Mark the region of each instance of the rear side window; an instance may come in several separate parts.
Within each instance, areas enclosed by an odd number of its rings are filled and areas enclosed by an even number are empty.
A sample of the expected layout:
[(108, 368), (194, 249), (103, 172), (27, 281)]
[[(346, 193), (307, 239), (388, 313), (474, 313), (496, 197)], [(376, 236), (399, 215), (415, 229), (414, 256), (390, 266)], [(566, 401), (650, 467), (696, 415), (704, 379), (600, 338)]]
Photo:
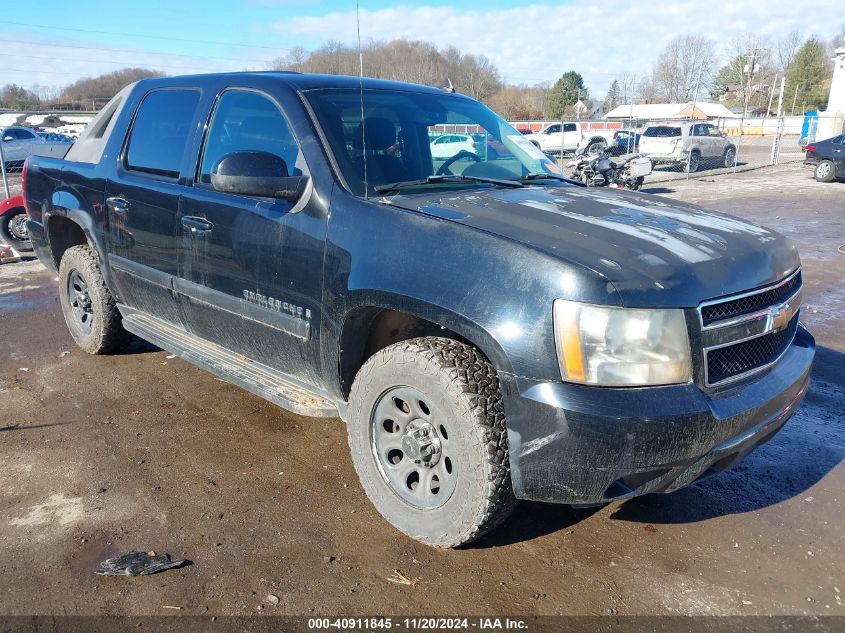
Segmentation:
[(576, 125), (572, 123), (568, 124), (564, 124), (564, 132), (575, 132), (576, 130)]
[(183, 155), (191, 132), (195, 112), (200, 96), (199, 91), (188, 89), (164, 89), (151, 92), (142, 101), (133, 124), (126, 156), (126, 167), (130, 169), (174, 178), (178, 177)]
[(659, 127), (648, 127), (642, 135), (646, 137), (681, 137), (681, 127), (673, 127), (661, 126)]

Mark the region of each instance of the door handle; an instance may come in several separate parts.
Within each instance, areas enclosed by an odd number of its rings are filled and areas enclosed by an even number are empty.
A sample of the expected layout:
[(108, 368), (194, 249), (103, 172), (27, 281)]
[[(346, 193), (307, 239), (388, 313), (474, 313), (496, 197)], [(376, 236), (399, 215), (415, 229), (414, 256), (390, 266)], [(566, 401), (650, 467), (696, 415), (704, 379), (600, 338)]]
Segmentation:
[(121, 197), (107, 197), (106, 202), (108, 208), (117, 214), (125, 214), (129, 207), (129, 204), (127, 200)]
[(181, 218), (181, 223), (184, 229), (188, 230), (192, 236), (202, 236), (209, 232), (213, 229), (213, 224), (204, 218), (192, 216), (186, 216)]

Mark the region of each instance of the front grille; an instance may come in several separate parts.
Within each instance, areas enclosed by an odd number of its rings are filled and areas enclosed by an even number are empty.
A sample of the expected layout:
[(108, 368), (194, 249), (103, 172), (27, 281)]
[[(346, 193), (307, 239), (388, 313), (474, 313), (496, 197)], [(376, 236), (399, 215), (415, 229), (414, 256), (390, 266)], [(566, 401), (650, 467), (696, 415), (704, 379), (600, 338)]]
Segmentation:
[(701, 307), (702, 326), (706, 327), (719, 321), (734, 318), (761, 310), (771, 306), (781, 304), (794, 295), (801, 287), (802, 282), (800, 270), (784, 283), (769, 289), (764, 289), (756, 293), (707, 305)]
[(796, 315), (783, 330), (774, 332), (732, 345), (710, 350), (706, 352), (707, 375), (707, 383), (713, 385), (774, 363), (787, 350), (795, 335), (798, 324), (798, 315)]

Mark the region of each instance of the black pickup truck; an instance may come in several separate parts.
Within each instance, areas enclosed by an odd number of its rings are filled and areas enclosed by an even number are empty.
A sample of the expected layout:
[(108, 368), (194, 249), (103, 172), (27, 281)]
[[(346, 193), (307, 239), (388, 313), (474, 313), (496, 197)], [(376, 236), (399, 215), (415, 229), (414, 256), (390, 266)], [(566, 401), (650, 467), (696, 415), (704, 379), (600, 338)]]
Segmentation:
[(376, 80), (290, 73), (239, 73), (144, 80), (126, 88), (101, 111), (63, 160), (32, 156), (26, 165), (25, 192), (29, 234), (40, 261), (59, 273), (59, 297), (69, 330), (80, 347), (93, 354), (120, 352), (134, 334), (292, 411), (308, 416), (336, 416), (346, 421), (352, 457), (366, 493), (385, 518), (404, 533), (433, 546), (457, 546), (477, 538), (504, 520), (519, 499), (595, 505), (653, 492), (670, 492), (731, 466), (783, 427), (807, 391), (815, 341), (798, 321), (802, 282), (799, 256), (791, 242), (767, 228), (647, 194), (589, 188), (563, 178), (555, 165), (516, 130), (479, 102), (447, 90)]

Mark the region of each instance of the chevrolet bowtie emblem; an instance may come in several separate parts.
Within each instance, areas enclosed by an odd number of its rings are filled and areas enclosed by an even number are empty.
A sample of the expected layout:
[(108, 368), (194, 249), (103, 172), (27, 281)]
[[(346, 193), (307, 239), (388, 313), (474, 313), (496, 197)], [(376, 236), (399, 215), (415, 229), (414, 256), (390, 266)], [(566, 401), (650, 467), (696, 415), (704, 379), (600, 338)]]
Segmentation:
[(769, 332), (776, 332), (785, 328), (789, 323), (797, 310), (798, 302), (794, 297), (793, 299), (777, 306), (772, 307), (768, 316), (766, 330)]

